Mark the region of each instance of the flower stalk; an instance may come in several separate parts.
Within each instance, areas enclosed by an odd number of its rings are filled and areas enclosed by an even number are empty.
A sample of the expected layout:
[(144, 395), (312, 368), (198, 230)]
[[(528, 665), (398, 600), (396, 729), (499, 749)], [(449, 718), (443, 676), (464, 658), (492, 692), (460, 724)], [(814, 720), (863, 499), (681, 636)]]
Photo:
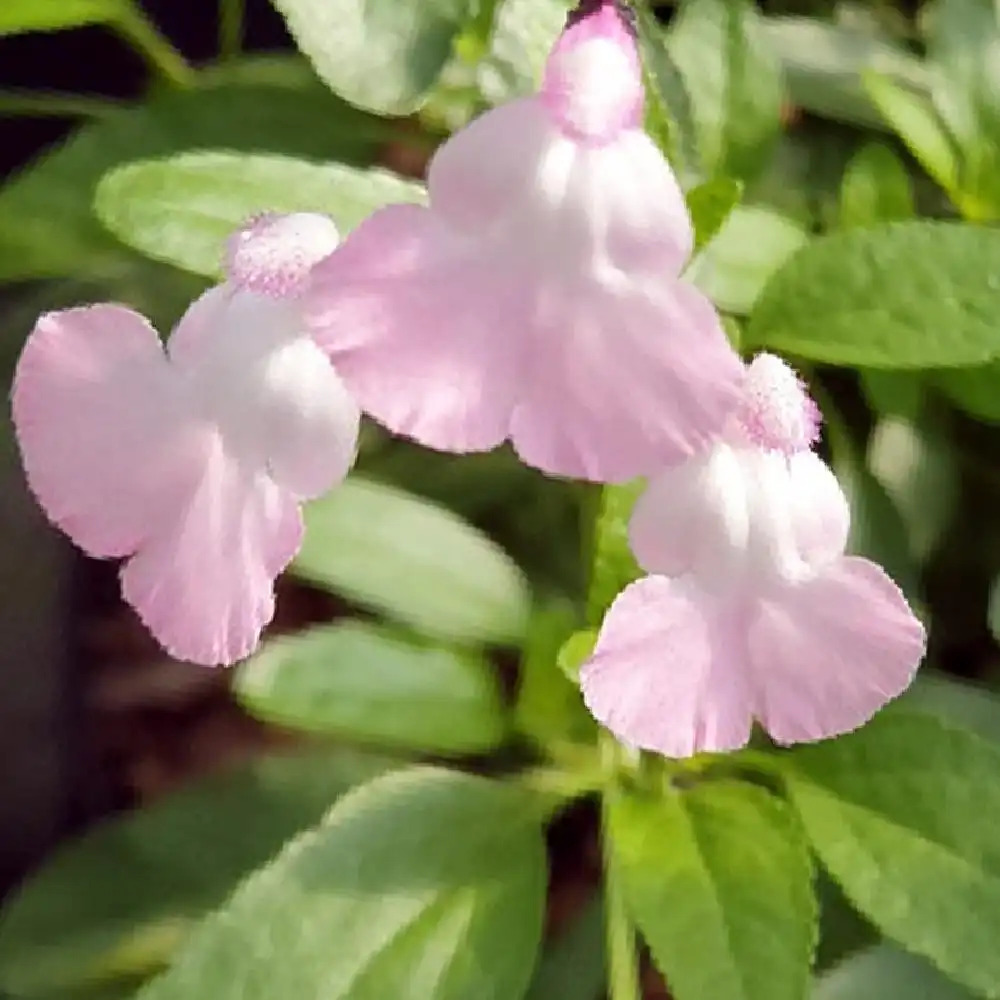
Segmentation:
[(197, 77), (196, 71), (148, 17), (136, 3), (124, 8), (113, 26), (123, 38), (141, 54), (153, 70), (167, 83), (178, 89), (188, 89), (195, 86)]
[(610, 1000), (641, 1000), (641, 996), (635, 927), (627, 911), (625, 895), (612, 850), (612, 838), (609, 826), (610, 797), (607, 789), (602, 804), (602, 850), (604, 871), (606, 944), (609, 994)]

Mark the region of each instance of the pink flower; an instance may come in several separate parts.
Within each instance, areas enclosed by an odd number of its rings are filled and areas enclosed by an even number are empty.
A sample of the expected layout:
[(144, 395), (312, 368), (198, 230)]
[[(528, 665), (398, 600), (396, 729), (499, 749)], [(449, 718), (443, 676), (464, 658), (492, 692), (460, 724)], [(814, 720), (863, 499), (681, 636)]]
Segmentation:
[(324, 354), (304, 332), (295, 299), (312, 265), (337, 246), (336, 228), (322, 216), (263, 217), (231, 240), (228, 281), (204, 294), (191, 306), (164, 347), (146, 319), (121, 305), (101, 304), (42, 315), (28, 340), (18, 363), (13, 390), (13, 417), (29, 484), (50, 519), (91, 556), (126, 559), (121, 569), (122, 593), (157, 639), (174, 657), (206, 664), (229, 664), (250, 654), (274, 611), (273, 581), (299, 549), (302, 531), (299, 502), (323, 493), (344, 478), (354, 458), (360, 413)]
[(909, 685), (925, 649), (925, 632), (892, 580), (872, 561), (844, 555), (849, 526), (849, 505), (830, 469), (809, 449), (818, 432), (818, 412), (792, 371), (778, 358), (762, 353), (748, 368), (743, 402), (714, 449), (655, 478), (637, 502), (630, 525), (631, 546), (642, 566), (652, 574), (628, 586), (610, 606), (592, 656), (579, 674), (585, 700), (594, 716), (625, 742), (673, 757), (738, 748), (747, 742), (755, 718), (779, 744), (816, 740), (855, 729)]
[(525, 462), (554, 474), (604, 481), (626, 480), (705, 449), (736, 402), (742, 370), (706, 297), (678, 277), (692, 250), (692, 228), (681, 191), (668, 165), (642, 129), (643, 94), (639, 59), (631, 25), (613, 0), (586, 0), (551, 52), (540, 94), (490, 110), (440, 148), (428, 169), (429, 207), (397, 204), (378, 211), (351, 234), (339, 251), (317, 267), (305, 304), (307, 321), (362, 406), (390, 429), (437, 449), (461, 452), (488, 450), (509, 437)]

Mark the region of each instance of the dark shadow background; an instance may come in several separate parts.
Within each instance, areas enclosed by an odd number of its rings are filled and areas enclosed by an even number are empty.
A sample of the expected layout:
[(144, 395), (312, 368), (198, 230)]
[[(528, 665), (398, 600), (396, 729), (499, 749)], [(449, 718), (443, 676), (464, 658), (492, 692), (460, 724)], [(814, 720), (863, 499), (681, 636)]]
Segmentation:
[[(125, 99), (140, 99), (150, 79), (144, 61), (110, 31), (100, 26), (53, 33), (19, 35), (0, 39), (0, 88), (28, 88), (92, 94)], [(142, 0), (142, 5), (161, 29), (191, 62), (199, 63), (211, 59), (217, 52), (217, 7), (213, 0)], [(45, 147), (58, 140), (75, 125), (71, 119), (0, 118), (0, 177), (5, 177)], [(258, 50), (293, 49), (281, 19), (266, 0), (246, 0), (246, 48)]]

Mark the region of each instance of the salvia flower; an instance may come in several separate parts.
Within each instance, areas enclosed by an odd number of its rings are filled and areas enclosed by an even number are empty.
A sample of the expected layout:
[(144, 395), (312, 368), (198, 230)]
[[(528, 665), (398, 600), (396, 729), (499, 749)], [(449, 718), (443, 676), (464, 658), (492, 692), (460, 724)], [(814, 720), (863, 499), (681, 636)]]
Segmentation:
[(485, 113), (443, 145), (428, 167), (429, 206), (390, 205), (363, 222), (315, 272), (304, 302), (307, 320), (363, 408), (391, 429), (437, 449), (462, 452), (490, 449), (508, 437), (525, 462), (554, 474), (603, 481), (624, 481), (705, 449), (736, 402), (742, 370), (706, 297), (679, 276), (692, 250), (692, 227), (682, 194), (667, 163), (642, 128), (643, 91), (633, 25), (613, 0), (587, 1), (573, 16), (549, 57), (541, 91)]
[(311, 267), (338, 245), (334, 224), (320, 215), (263, 216), (231, 240), (227, 281), (193, 303), (163, 348), (154, 328), (140, 315), (120, 305), (100, 304), (42, 315), (30, 336), (17, 365), (13, 390), (13, 416), (29, 485), (52, 521), (91, 556), (122, 558), (121, 591), (159, 642), (177, 658), (207, 664), (228, 664), (250, 654), (274, 612), (274, 580), (298, 550), (302, 534), (299, 502), (320, 495), (344, 478), (354, 459), (360, 413), (330, 363), (304, 331), (296, 300)]
[(781, 744), (816, 740), (855, 729), (908, 686), (924, 652), (925, 632), (893, 581), (872, 561), (844, 555), (849, 526), (849, 505), (832, 472), (810, 448), (818, 433), (819, 413), (792, 371), (777, 358), (763, 353), (748, 366), (743, 401), (713, 449), (654, 478), (636, 504), (630, 525), (631, 548), (648, 575), (626, 588), (609, 608), (592, 655), (579, 675), (585, 700), (595, 717), (628, 744), (674, 757), (738, 748), (746, 743), (755, 719)]

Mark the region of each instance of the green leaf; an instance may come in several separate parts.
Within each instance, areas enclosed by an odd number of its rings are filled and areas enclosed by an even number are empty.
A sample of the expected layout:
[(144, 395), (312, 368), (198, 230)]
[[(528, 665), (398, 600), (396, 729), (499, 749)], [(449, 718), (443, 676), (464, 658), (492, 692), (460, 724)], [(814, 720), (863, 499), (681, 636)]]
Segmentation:
[(887, 38), (883, 38), (852, 24), (829, 23), (814, 17), (764, 17), (762, 23), (767, 40), (781, 62), (791, 103), (816, 115), (853, 125), (886, 130), (885, 122), (862, 83), (865, 73), (877, 73), (929, 96), (928, 70), (923, 62)]
[(813, 965), (814, 974), (830, 969), (851, 955), (877, 943), (882, 938), (877, 930), (851, 906), (838, 885), (822, 869), (817, 871), (814, 884), (820, 911), (818, 940)]
[(987, 618), (990, 631), (996, 640), (1000, 643), (1000, 575), (991, 584)]
[(23, 32), (60, 30), (89, 24), (113, 22), (121, 16), (125, 5), (121, 0), (4, 0), (0, 10), (0, 37)]
[(62, 991), (32, 995), (31, 1000), (133, 1000), (137, 992), (148, 981), (148, 977), (139, 977), (132, 980), (94, 989)]
[(557, 665), (562, 674), (575, 683), (578, 683), (579, 669), (592, 654), (598, 638), (598, 631), (594, 629), (587, 629), (578, 631), (571, 635), (561, 647), (556, 658)]
[(868, 558), (882, 566), (912, 604), (918, 603), (922, 592), (919, 570), (914, 560), (906, 527), (898, 510), (881, 484), (862, 465), (838, 461), (834, 463), (835, 471), (851, 507), (851, 524), (847, 547), (848, 553)]
[(574, 593), (580, 584), (582, 556), (577, 545), (579, 532), (578, 484), (541, 476), (524, 465), (509, 446), (488, 452), (464, 455), (430, 451), (405, 440), (390, 436), (368, 423), (368, 439), (381, 442), (371, 455), (362, 454), (356, 469), (365, 476), (405, 488), (451, 509), (472, 522), (496, 527), (496, 538), (528, 573), (535, 585), (563, 593)]
[(687, 204), (695, 230), (695, 247), (698, 251), (715, 237), (742, 197), (743, 185), (738, 181), (724, 177), (718, 177), (697, 186), (686, 193)]
[(375, 625), (348, 621), (268, 643), (261, 652), (240, 667), (234, 685), (239, 700), (258, 718), (292, 728), (410, 750), (458, 754), (491, 751), (505, 736), (506, 720), (494, 671), (480, 655), (400, 638)]
[(533, 489), (538, 483), (537, 478), (519, 460), (511, 449), (503, 448), (488, 452), (464, 454), (429, 451), (406, 439), (391, 437), (369, 424), (370, 432), (380, 438), (371, 455), (361, 454), (358, 467), (366, 476), (411, 490), (452, 509), (470, 520), (483, 520), (498, 509), (521, 500), (525, 491)]
[(729, 342), (735, 351), (740, 352), (742, 340), (742, 323), (737, 317), (727, 314), (720, 314), (721, 324)]
[(1000, 394), (997, 390), (1000, 385), (1000, 362), (994, 362), (990, 364), (967, 368), (958, 368), (933, 372), (934, 383), (946, 394), (951, 401), (977, 419), (994, 424), (1000, 424)]
[(866, 557), (880, 564), (903, 591), (911, 603), (916, 603), (920, 594), (920, 575), (914, 559), (906, 527), (898, 510), (882, 485), (869, 470), (863, 457), (846, 435), (836, 430), (828, 415), (833, 469), (848, 499), (851, 509), (851, 522), (847, 548), (849, 553)]
[(923, 92), (894, 82), (890, 79), (873, 73), (863, 75), (865, 89), (886, 122), (902, 140), (931, 177), (953, 198), (957, 197), (959, 170), (958, 152), (952, 139), (936, 111), (930, 97)]
[(522, 638), (527, 623), (529, 596), (525, 578), (510, 558), (491, 541), (447, 509), (392, 487), (354, 477), (305, 509), (306, 537), (293, 567), (297, 574), (409, 625), (427, 635), (448, 639), (515, 643)]
[(534, 808), (516, 790), (464, 774), (428, 768), (417, 768), (375, 780), (342, 799), (318, 828), (293, 842), (275, 861), (248, 879), (219, 913), (202, 923), (170, 970), (140, 994), (141, 1000), (190, 1000), (195, 997), (231, 1000), (266, 997), (306, 1000), (514, 1000), (526, 991), (540, 941), (546, 882), (544, 842)]
[(264, 758), (247, 767), (210, 777), (143, 810), (106, 823), (63, 849), (7, 901), (0, 924), (0, 988), (16, 995), (31, 996), (125, 980), (161, 969), (202, 916), (221, 903), (243, 875), (269, 859), (289, 837), (318, 821), (341, 792), (383, 770), (386, 764), (375, 757), (326, 752)]
[(975, 1000), (974, 996), (953, 983), (927, 963), (889, 944), (881, 944), (846, 960), (820, 979), (812, 992), (812, 1000)]
[(272, 0), (301, 51), (309, 58), (319, 75), (334, 92), (356, 106), (382, 114), (405, 114), (415, 110), (428, 90), (433, 86), (449, 58), (455, 40), (476, 11), (476, 0)]
[(835, 225), (842, 177), (847, 165), (857, 148), (857, 139), (851, 131), (833, 127), (820, 120), (806, 118), (783, 133), (765, 170), (757, 180), (747, 188), (745, 199), (748, 204), (765, 206), (798, 223), (808, 232), (827, 229)]
[(922, 14), (921, 25), (924, 30), (928, 60), (933, 68), (933, 98), (948, 126), (965, 150), (986, 138), (982, 133), (982, 114), (998, 103), (1000, 88), (988, 60), (995, 52), (1000, 31), (994, 0), (937, 0)]
[(927, 712), (951, 724), (965, 729), (987, 740), (1000, 742), (1000, 694), (978, 683), (966, 682), (945, 674), (936, 674), (923, 667), (914, 682), (899, 700), (899, 706), (908, 710)]
[(646, 485), (642, 478), (626, 484), (605, 486), (600, 490), (598, 507), (593, 531), (590, 578), (587, 600), (587, 622), (595, 628), (601, 624), (606, 610), (621, 590), (643, 574), (629, 546), (628, 526), (634, 504)]
[(687, 276), (724, 311), (742, 315), (750, 313), (768, 280), (808, 241), (808, 235), (802, 227), (787, 217), (760, 207), (738, 206), (730, 214), (715, 237), (693, 260), (687, 270)]
[(803, 1000), (806, 994), (817, 917), (808, 850), (797, 823), (785, 804), (758, 787), (729, 781), (715, 781), (683, 790), (669, 789), (662, 798), (624, 796), (611, 803), (611, 848), (624, 884), (626, 900), (676, 1000)]
[(872, 433), (868, 448), (868, 464), (871, 471), (890, 497), (906, 526), (911, 554), (921, 564), (931, 554), (949, 526), (958, 498), (959, 477), (953, 445), (933, 421), (914, 422), (898, 417), (890, 416), (879, 419)]
[(539, 87), (546, 58), (564, 26), (569, 9), (573, 6), (573, 0), (504, 0), (497, 13), (488, 51), (477, 70), (478, 83), (484, 97), (493, 105), (535, 92)]
[(841, 185), (840, 224), (842, 228), (874, 225), (878, 223), (911, 218), (915, 215), (911, 180), (903, 163), (888, 146), (878, 143), (870, 143), (862, 148), (849, 163)]
[(685, 82), (698, 135), (702, 167), (709, 176), (721, 175), (748, 180), (758, 173), (767, 160), (781, 127), (780, 117), (783, 89), (780, 67), (763, 30), (760, 16), (751, 0), (687, 0), (681, 6), (668, 35), (668, 49)]
[(240, 84), (269, 86), (285, 88), (300, 92), (308, 90), (323, 94), (359, 123), (377, 124), (377, 119), (359, 112), (332, 95), (317, 77), (307, 60), (299, 54), (285, 50), (244, 53), (236, 60), (212, 63), (199, 67), (201, 85), (218, 86)]
[[(503, 6), (503, 0), (477, 0), (470, 8), (472, 13), (465, 23), (461, 32), (454, 42), (452, 55), (459, 61), (471, 64), (479, 61), (486, 55), (500, 8)], [(448, 65), (454, 67), (456, 61), (454, 57)]]
[[(31, 995), (30, 1000), (133, 1000), (138, 990), (150, 980), (148, 976), (120, 982), (96, 988), (83, 990), (75, 989), (67, 991), (60, 990), (53, 993), (48, 992)], [(5, 1000), (26, 1000), (20, 997), (14, 998), (4, 994)]]
[(114, 274), (136, 259), (93, 217), (92, 203), (99, 179), (114, 166), (138, 159), (163, 156), (200, 147), (225, 148), (235, 151), (267, 151), (367, 163), (380, 141), (368, 123), (372, 120), (342, 103), (317, 85), (301, 88), (282, 86), (220, 85), (189, 92), (162, 94), (143, 107), (120, 111), (77, 132), (67, 143), (32, 164), (0, 190), (0, 281), (47, 277)]
[(958, 184), (953, 197), (967, 219), (994, 220), (1000, 212), (1000, 155), (997, 145), (1000, 140), (1000, 78), (995, 70), (1000, 49), (1000, 19), (994, 0), (937, 0), (925, 15), (927, 56), (932, 67), (934, 85), (932, 91), (934, 103), (961, 151)]
[(908, 949), (932, 960), (943, 972), (988, 997), (1000, 996), (1000, 954), (996, 947), (996, 929), (1000, 924), (1000, 842), (996, 835), (1000, 819), (1000, 748), (927, 716), (889, 710), (855, 733), (783, 756), (789, 792), (818, 855), (856, 907), (886, 933)]
[(518, 729), (543, 745), (557, 739), (584, 742), (594, 734), (594, 720), (584, 707), (578, 686), (559, 669), (558, 656), (568, 636), (572, 634), (578, 619), (578, 610), (568, 601), (552, 599), (541, 604), (533, 611), (523, 649), (519, 673), (519, 685), (515, 710), (515, 721)]
[(666, 31), (644, 2), (633, 7), (637, 21), (640, 56), (642, 60), (645, 88), (648, 95), (645, 128), (671, 163), (683, 186), (687, 187), (701, 179), (703, 172), (697, 127), (693, 114), (691, 101), (681, 72), (669, 50)]
[(994, 264), (1000, 255), (1000, 231), (968, 225), (929, 221), (912, 221), (834, 233), (811, 241), (771, 278), (757, 302), (745, 333), (748, 345), (775, 349), (828, 363), (894, 369), (971, 366), (1000, 355), (1000, 328), (994, 320), (1000, 311), (1000, 285)]
[(584, 907), (546, 949), (525, 1000), (597, 1000), (605, 995), (604, 913), (601, 898), (596, 897)]
[(332, 216), (342, 234), (348, 232), (376, 209), (395, 202), (420, 202), (426, 199), (424, 187), (380, 169), (359, 169), (339, 164), (316, 164), (281, 156), (236, 154), (224, 152), (197, 152), (159, 161), (139, 162), (122, 167), (107, 175), (96, 190), (95, 209), (103, 224), (124, 242), (148, 256), (206, 276), (220, 275), (225, 241), (245, 220), (262, 211), (288, 212), (313, 211)]
[(911, 421), (917, 420), (924, 411), (927, 398), (927, 377), (920, 373), (902, 372), (887, 370), (872, 369), (860, 371), (861, 382), (866, 401), (872, 410), (879, 415), (899, 417)]

